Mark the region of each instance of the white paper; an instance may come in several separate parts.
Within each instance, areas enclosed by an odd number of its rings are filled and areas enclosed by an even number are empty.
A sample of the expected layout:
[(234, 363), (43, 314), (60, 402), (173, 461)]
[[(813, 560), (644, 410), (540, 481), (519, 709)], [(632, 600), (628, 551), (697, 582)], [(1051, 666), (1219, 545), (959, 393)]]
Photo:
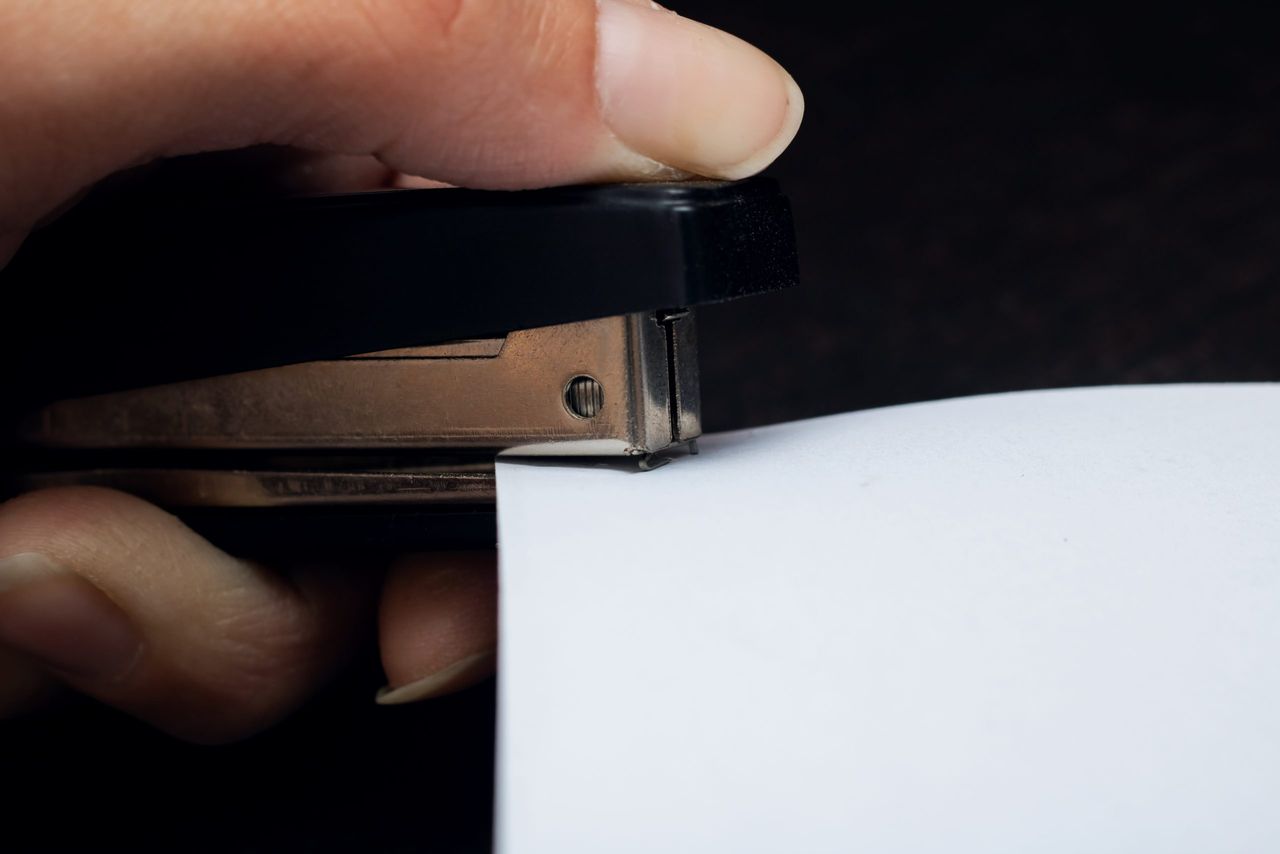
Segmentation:
[(644, 474), (502, 463), (498, 471), (502, 585), (498, 835), (505, 854), (596, 852), (1200, 852), (1280, 851), (1280, 386), (1135, 387), (991, 396), (862, 412), (709, 438), (702, 455)]

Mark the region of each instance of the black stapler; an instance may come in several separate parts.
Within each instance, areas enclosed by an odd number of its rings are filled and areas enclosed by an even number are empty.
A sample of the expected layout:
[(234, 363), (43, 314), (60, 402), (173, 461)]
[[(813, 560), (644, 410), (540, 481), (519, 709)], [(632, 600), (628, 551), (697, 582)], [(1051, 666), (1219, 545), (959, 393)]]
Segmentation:
[(21, 401), (9, 418), (7, 493), (67, 483), (121, 488), (165, 505), (223, 546), (263, 550), (302, 525), (309, 540), (404, 546), (493, 544), (496, 454), (626, 460), (641, 468), (694, 443), (701, 431), (694, 306), (788, 287), (798, 279), (790, 206), (773, 180), (744, 181), (571, 187), (534, 191), (405, 190), (285, 200), (248, 207), (210, 206), (200, 210), (86, 211), (33, 236), (0, 277), (0, 294), (26, 323), (5, 341), (11, 399)]

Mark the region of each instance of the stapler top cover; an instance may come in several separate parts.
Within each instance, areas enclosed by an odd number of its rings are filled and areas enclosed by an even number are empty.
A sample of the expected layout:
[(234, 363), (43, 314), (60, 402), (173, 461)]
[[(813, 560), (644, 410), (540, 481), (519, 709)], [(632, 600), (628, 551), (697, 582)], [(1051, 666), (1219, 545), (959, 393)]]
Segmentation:
[(788, 202), (772, 179), (757, 178), (744, 181), (585, 186), (514, 192), (451, 189), (382, 191), (175, 210), (153, 205), (124, 210), (89, 204), (33, 236), (0, 276), (7, 312), (28, 320), (8, 330), (0, 351), (7, 369), (6, 392), (28, 405), (68, 397), (376, 351), (497, 335), (520, 329), (724, 300), (794, 285), (798, 278), (794, 233)]

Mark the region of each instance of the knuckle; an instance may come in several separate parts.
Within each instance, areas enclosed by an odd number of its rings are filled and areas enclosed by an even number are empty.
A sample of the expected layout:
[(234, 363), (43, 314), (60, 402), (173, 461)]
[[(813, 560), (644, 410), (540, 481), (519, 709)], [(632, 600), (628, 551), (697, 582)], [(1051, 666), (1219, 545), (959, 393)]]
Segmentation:
[(588, 0), (402, 0), (396, 3), (367, 1), (359, 5), (365, 31), (376, 48), (365, 55), (379, 55), (403, 63), (433, 62), (437, 71), (464, 70), (474, 61), (504, 69), (508, 73), (519, 73), (522, 66), (556, 64), (566, 53), (594, 43), (594, 3)]
[(170, 517), (163, 511), (135, 497), (117, 491), (95, 487), (62, 487), (27, 493), (0, 505), (0, 553), (39, 552), (50, 558), (74, 565), (104, 554), (129, 554), (160, 534)]
[(451, 34), (459, 21), (463, 19), (464, 13), (470, 8), (475, 6), (475, 0), (429, 0), (421, 5), (425, 14), (429, 17), (440, 34), (447, 36)]
[(212, 744), (236, 741), (270, 726), (300, 704), (331, 665), (323, 628), (280, 580), (278, 589), (263, 589), (261, 579), (248, 579), (244, 583), (208, 590), (197, 607), (180, 614), (180, 624), (170, 627), (164, 647), (156, 647), (143, 678), (143, 705), (135, 710), (170, 733), (193, 742)]
[(393, 3), (366, 0), (356, 7), (362, 20), (364, 33), (376, 47), (375, 53), (397, 60), (404, 60), (415, 54), (421, 55), (424, 51), (436, 51), (453, 44), (460, 38), (465, 38), (471, 29), (469, 22), (483, 17), (478, 7), (494, 5), (490, 0), (403, 0)]
[(218, 658), (222, 661), (224, 670), (238, 690), (260, 696), (264, 688), (305, 674), (315, 660), (315, 648), (320, 639), (319, 627), (306, 609), (297, 602), (257, 592), (245, 596), (234, 591), (222, 599), (211, 621), (210, 634), (216, 638)]

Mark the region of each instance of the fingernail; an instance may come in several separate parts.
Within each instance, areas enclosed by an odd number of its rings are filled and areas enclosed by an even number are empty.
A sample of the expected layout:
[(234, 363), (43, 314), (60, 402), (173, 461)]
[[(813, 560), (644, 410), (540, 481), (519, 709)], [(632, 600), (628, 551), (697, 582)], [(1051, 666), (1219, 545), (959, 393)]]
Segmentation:
[(43, 663), (69, 677), (93, 682), (118, 681), (130, 672), (140, 657), (142, 641), (129, 619), (105, 594), (86, 579), (38, 554), (25, 553), (0, 560), (0, 642)]
[(796, 83), (780, 65), (755, 47), (724, 32), (684, 18), (654, 5), (625, 0), (599, 0), (598, 29), (597, 85), (603, 117), (620, 142), (638, 154), (672, 167), (708, 177), (738, 179), (765, 169), (789, 144), (798, 130), (803, 113), (803, 97)]
[(399, 687), (386, 686), (377, 693), (376, 702), (381, 705), (399, 705), (437, 697), (457, 691), (475, 684), (492, 673), (495, 667), (496, 655), (494, 651), (487, 651), (463, 659), (423, 678)]

